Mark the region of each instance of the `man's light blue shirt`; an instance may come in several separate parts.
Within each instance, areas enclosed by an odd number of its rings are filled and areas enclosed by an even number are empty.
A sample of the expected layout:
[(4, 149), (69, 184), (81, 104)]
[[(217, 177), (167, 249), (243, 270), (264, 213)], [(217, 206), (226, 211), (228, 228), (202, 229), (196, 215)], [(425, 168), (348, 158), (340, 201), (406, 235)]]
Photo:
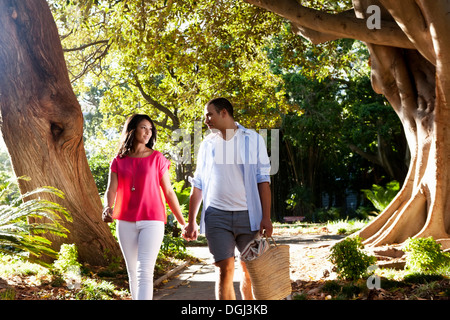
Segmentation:
[[(238, 163), (243, 175), (245, 189), (251, 230), (256, 231), (260, 229), (260, 225), (262, 218), (262, 208), (258, 188), (258, 184), (264, 182), (270, 182), (270, 160), (267, 153), (266, 144), (263, 138), (259, 134), (236, 123), (240, 132), (237, 140), (240, 157), (242, 163)], [(208, 198), (208, 189), (210, 186), (210, 179), (212, 167), (214, 163), (216, 154), (215, 149), (215, 139), (222, 138), (218, 133), (210, 133), (201, 144), (197, 157), (197, 166), (194, 176), (191, 180), (192, 186), (201, 190), (203, 203), (200, 226), (200, 232), (204, 234), (204, 213), (210, 202)]]

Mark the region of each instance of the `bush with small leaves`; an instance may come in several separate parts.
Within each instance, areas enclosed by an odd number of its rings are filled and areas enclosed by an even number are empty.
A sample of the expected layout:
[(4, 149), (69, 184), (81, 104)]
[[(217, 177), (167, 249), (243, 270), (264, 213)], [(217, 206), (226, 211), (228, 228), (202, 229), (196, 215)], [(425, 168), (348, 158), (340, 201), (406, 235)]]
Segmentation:
[(78, 252), (77, 248), (75, 244), (62, 244), (58, 255), (58, 259), (54, 261), (53, 265), (57, 271), (63, 274), (67, 272), (72, 268), (79, 268), (82, 266), (78, 261)]
[(450, 265), (450, 254), (445, 252), (441, 248), (441, 244), (437, 243), (431, 236), (427, 238), (408, 239), (404, 248), (403, 249), (406, 253), (406, 269), (412, 272), (429, 273), (433, 273), (438, 271), (442, 267)]
[(362, 251), (363, 247), (362, 240), (358, 235), (353, 237), (348, 237), (336, 244), (331, 249), (331, 253), (328, 259), (336, 266), (338, 277), (347, 280), (357, 280), (368, 274), (368, 268), (376, 262), (376, 258), (368, 255)]

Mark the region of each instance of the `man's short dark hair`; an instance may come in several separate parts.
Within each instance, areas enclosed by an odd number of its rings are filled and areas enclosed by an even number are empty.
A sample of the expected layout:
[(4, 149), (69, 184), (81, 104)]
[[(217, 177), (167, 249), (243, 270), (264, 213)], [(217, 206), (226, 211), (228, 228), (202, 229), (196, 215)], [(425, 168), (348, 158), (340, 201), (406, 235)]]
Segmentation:
[(227, 110), (228, 114), (233, 118), (233, 107), (231, 103), (225, 98), (220, 97), (211, 100), (206, 104), (207, 106), (212, 105), (214, 106), (217, 112), (219, 112), (224, 109)]

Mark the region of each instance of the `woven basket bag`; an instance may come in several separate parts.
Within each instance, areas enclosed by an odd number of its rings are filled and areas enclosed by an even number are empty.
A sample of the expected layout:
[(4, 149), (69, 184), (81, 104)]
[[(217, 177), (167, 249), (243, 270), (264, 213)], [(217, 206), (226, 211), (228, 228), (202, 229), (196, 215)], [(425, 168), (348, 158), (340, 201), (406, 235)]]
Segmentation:
[(274, 245), (265, 252), (254, 260), (244, 261), (249, 272), (250, 278), (252, 283), (253, 293), (256, 300), (279, 300), (288, 297), (291, 293), (290, 267), (289, 246), (287, 245), (277, 245), (271, 236)]

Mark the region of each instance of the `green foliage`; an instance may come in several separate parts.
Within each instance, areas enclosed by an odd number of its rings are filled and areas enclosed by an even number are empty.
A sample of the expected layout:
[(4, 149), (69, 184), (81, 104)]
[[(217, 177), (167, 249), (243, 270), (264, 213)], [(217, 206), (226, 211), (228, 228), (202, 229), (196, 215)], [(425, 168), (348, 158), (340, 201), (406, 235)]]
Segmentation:
[(403, 281), (407, 283), (418, 284), (424, 284), (436, 281), (440, 281), (444, 279), (444, 276), (439, 274), (425, 274), (421, 272), (417, 273), (418, 272), (411, 272), (413, 273), (409, 273), (404, 276)]
[[(166, 257), (173, 257), (182, 259), (182, 258), (186, 257), (186, 248), (185, 241), (179, 235), (179, 230), (176, 225), (176, 221), (173, 214), (169, 214), (167, 221), (166, 230), (158, 257), (159, 259), (163, 259)], [(180, 181), (173, 183), (173, 189), (177, 196), (182, 212), (182, 214), (186, 216), (188, 213), (189, 207), (190, 187), (184, 188), (185, 181)]]
[[(179, 202), (182, 214), (184, 215), (185, 219), (187, 219), (189, 208), (189, 203), (190, 193), (191, 187), (183, 188), (186, 181), (173, 182), (172, 186)], [(180, 229), (178, 225), (177, 221), (175, 217), (172, 213), (167, 203), (166, 202), (167, 223), (165, 227), (166, 231), (175, 237), (179, 236)]]
[[(39, 198), (35, 199), (40, 194), (45, 193), (53, 195), (57, 197), (65, 198), (62, 192), (52, 187), (43, 187), (27, 193), (8, 203), (5, 203), (4, 196), (9, 188), (5, 188), (0, 194), (0, 199), (3, 199), (0, 205), (0, 251), (7, 253), (17, 253), (17, 250), (21, 251), (25, 251), (34, 256), (38, 257), (43, 254), (53, 257), (57, 254), (51, 247), (51, 241), (39, 235), (45, 233), (51, 233), (64, 238), (69, 231), (62, 224), (62, 217), (71, 222), (71, 217), (68, 211), (56, 202), (51, 201)], [(28, 221), (26, 219), (33, 219), (34, 222)]]
[(361, 250), (364, 248), (361, 237), (356, 236), (354, 237), (348, 237), (334, 245), (331, 249), (331, 253), (329, 259), (336, 267), (339, 278), (351, 280), (357, 280), (367, 274), (368, 267), (375, 263), (376, 258), (368, 255)]
[[(331, 59), (321, 66), (330, 70), (327, 74), (320, 66), (313, 67), (318, 57), (311, 47), (301, 53), (312, 64), (303, 64), (295, 67), (283, 60), (284, 50), (281, 44), (276, 44), (279, 38), (275, 37), (273, 46), (270, 51), (273, 70), (282, 74), (288, 103), (292, 104), (295, 111), (282, 116), (282, 135), (284, 144), (287, 166), (290, 173), (282, 182), (288, 185), (288, 192), (285, 196), (288, 210), (296, 210), (295, 214), (309, 218), (313, 212), (322, 206), (322, 195), (326, 194), (330, 200), (336, 203), (344, 203), (347, 189), (358, 192), (368, 184), (367, 180), (374, 178), (379, 174), (379, 169), (374, 170), (375, 165), (381, 165), (375, 156), (383, 147), (383, 154), (402, 154), (399, 145), (404, 141), (396, 137), (401, 135), (402, 128), (397, 116), (383, 98), (373, 92), (370, 82), (369, 74), (365, 68), (355, 68), (367, 55), (366, 49), (357, 41), (338, 41), (332, 46), (322, 49), (322, 59)], [(338, 52), (347, 58), (330, 62)], [(388, 157), (392, 163), (402, 162), (397, 159)]]
[(322, 208), (317, 210), (314, 214), (314, 221), (319, 223), (323, 222), (332, 221), (337, 221), (341, 216), (341, 210), (338, 208), (332, 207), (329, 209)]
[(406, 268), (412, 272), (427, 273), (432, 273), (437, 272), (441, 267), (450, 267), (450, 254), (442, 251), (441, 244), (437, 243), (432, 237), (426, 238), (408, 239), (404, 249), (407, 254), (406, 261)]
[(375, 208), (381, 212), (389, 205), (394, 198), (398, 192), (400, 188), (399, 181), (392, 181), (387, 183), (385, 187), (380, 186), (374, 184), (370, 190), (364, 188), (362, 191), (370, 202), (374, 205)]
[(74, 289), (74, 295), (77, 300), (112, 300), (115, 295), (117, 294), (115, 286), (111, 283), (107, 281), (102, 281), (82, 276), (81, 271), (82, 266), (78, 261), (78, 251), (75, 244), (63, 244), (60, 249), (57, 260), (54, 261), (53, 265), (54, 269), (57, 273), (54, 282), (58, 280), (65, 282), (69, 289)]
[(4, 290), (0, 291), (0, 300), (15, 300), (16, 292), (14, 288), (7, 288)]
[(189, 201), (191, 189), (191, 187), (188, 187), (184, 188), (185, 182), (186, 181), (180, 181), (172, 183), (172, 186), (179, 202), (181, 210), (184, 215), (187, 215), (189, 210)]
[(53, 262), (53, 265), (57, 271), (63, 274), (68, 271), (72, 268), (80, 268), (81, 264), (78, 261), (78, 252), (77, 248), (75, 244), (62, 244), (58, 255), (58, 259)]
[(13, 201), (17, 200), (20, 194), (17, 183), (16, 184), (16, 179), (10, 178), (11, 175), (8, 173), (6, 168), (3, 168), (0, 172), (0, 182), (1, 180), (0, 189), (0, 204), (5, 205), (11, 205)]
[(171, 256), (177, 258), (182, 258), (186, 256), (186, 248), (184, 239), (183, 239), (179, 237), (172, 237), (171, 235), (165, 234), (163, 240), (159, 254), (161, 257), (166, 256)]
[(310, 189), (306, 187), (302, 186), (294, 186), (288, 195), (288, 197), (285, 201), (287, 209), (294, 210), (300, 207), (309, 211), (313, 211), (315, 207), (312, 198), (312, 194)]
[(325, 292), (333, 296), (337, 300), (344, 300), (353, 299), (363, 293), (367, 291), (367, 286), (365, 281), (359, 281), (347, 283), (343, 283), (339, 281), (330, 280), (325, 282), (322, 288), (323, 292)]
[(110, 163), (110, 159), (105, 158), (104, 154), (97, 153), (88, 158), (89, 166), (97, 187), (99, 193), (102, 198), (107, 188), (109, 169)]
[(22, 255), (18, 254), (15, 255), (0, 253), (0, 277), (25, 276), (33, 276), (40, 277), (45, 274), (47, 274), (48, 269), (41, 265), (33, 262), (28, 259)]
[[(286, 108), (280, 77), (270, 72), (268, 56), (264, 50), (269, 38), (287, 25), (284, 20), (272, 13), (240, 1), (199, 1), (187, 0), (174, 2), (156, 1), (77, 2), (62, 0), (51, 0), (50, 5), (61, 34), (68, 35), (63, 38), (63, 47), (68, 48), (84, 47), (84, 50), (67, 50), (66, 57), (76, 92), (80, 94), (90, 91), (89, 86), (93, 86), (104, 92), (100, 103), (106, 126), (118, 128), (126, 116), (138, 109), (150, 115), (157, 123), (160, 128), (169, 129), (163, 135), (168, 136), (176, 129), (187, 127), (202, 114), (203, 105), (212, 97), (223, 95), (229, 97), (238, 106), (240, 121), (250, 127), (273, 125), (279, 118), (279, 110)], [(265, 114), (257, 119), (256, 114)]]
[(362, 228), (367, 224), (367, 220), (351, 219), (350, 220), (346, 219), (345, 220), (339, 219), (341, 220), (328, 221), (326, 225), (327, 231), (328, 229), (331, 233), (342, 234), (349, 234), (353, 233)]
[(113, 300), (113, 296), (115, 295), (115, 286), (111, 283), (107, 281), (99, 281), (95, 279), (87, 278), (83, 280), (82, 285), (80, 289), (76, 294), (76, 300)]

